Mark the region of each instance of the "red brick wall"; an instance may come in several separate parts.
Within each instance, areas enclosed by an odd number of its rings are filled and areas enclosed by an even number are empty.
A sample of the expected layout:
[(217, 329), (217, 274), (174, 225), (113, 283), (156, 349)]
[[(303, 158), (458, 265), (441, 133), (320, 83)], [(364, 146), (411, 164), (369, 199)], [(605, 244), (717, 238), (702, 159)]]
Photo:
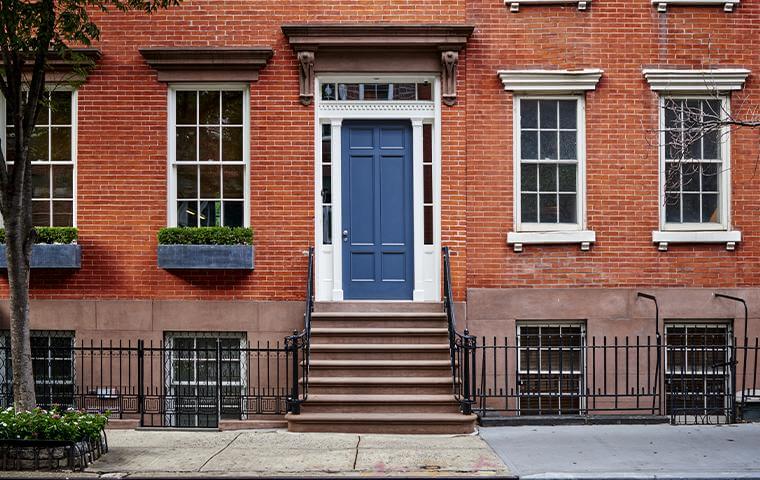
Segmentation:
[[(32, 281), (34, 298), (299, 299), (303, 296), (306, 258), (301, 254), (313, 240), (313, 108), (299, 104), (296, 59), (280, 30), (281, 24), (306, 22), (471, 23), (478, 27), (459, 63), (459, 105), (443, 108), (443, 242), (454, 250), (453, 267), (457, 297), (462, 298), (466, 287), (659, 285), (722, 286), (748, 285), (756, 281), (760, 256), (760, 192), (756, 170), (760, 158), (757, 132), (737, 132), (733, 137), (733, 222), (745, 237), (735, 253), (719, 245), (672, 246), (666, 254), (651, 244), (651, 231), (657, 228), (657, 152), (646, 130), (656, 126), (656, 99), (641, 75), (641, 67), (743, 66), (760, 73), (760, 58), (755, 47), (760, 31), (760, 4), (747, 0), (731, 15), (718, 8), (673, 8), (665, 15), (656, 13), (648, 0), (596, 0), (588, 12), (578, 12), (574, 6), (523, 7), (520, 13), (511, 15), (501, 0), (348, 0), (303, 2), (186, 0), (180, 7), (148, 17), (137, 13), (100, 16), (103, 59), (79, 93), (78, 218), (83, 255), (82, 269), (72, 273), (34, 271)], [(137, 52), (141, 46), (272, 46), (276, 53), (251, 89), (251, 225), (255, 230), (256, 268), (254, 272), (205, 272), (177, 274), (159, 269), (156, 262), (156, 232), (166, 224), (166, 89)], [(580, 252), (578, 246), (526, 246), (526, 252), (517, 255), (504, 242), (513, 222), (511, 95), (503, 91), (495, 71), (512, 67), (562, 68), (599, 67), (606, 72), (597, 89), (587, 96), (588, 222), (598, 239), (591, 252)], [(733, 104), (743, 97), (758, 106), (760, 87), (753, 75)]]
[[(731, 98), (734, 109), (760, 104), (760, 85), (756, 78), (760, 61), (755, 45), (760, 39), (760, 3), (744, 1), (735, 13), (724, 13), (721, 7), (671, 7), (666, 14), (657, 13), (648, 0), (598, 0), (584, 13), (574, 6), (522, 6), (519, 13), (511, 14), (501, 1), (474, 1), (467, 4), (467, 20), (478, 27), (468, 47), (467, 84), (468, 95), (467, 176), (467, 287), (636, 286), (739, 286), (756, 284), (760, 276), (760, 192), (756, 170), (760, 164), (759, 131), (738, 131), (732, 137), (733, 226), (743, 232), (743, 241), (734, 252), (727, 252), (724, 245), (670, 245), (669, 251), (660, 253), (651, 241), (651, 231), (658, 228), (658, 150), (653, 130), (657, 130), (657, 98), (640, 73), (643, 67), (676, 68), (743, 67), (753, 70), (744, 90)], [(514, 68), (576, 68), (593, 67), (604, 69), (604, 75), (596, 90), (587, 95), (587, 205), (589, 229), (596, 230), (597, 242), (590, 252), (581, 252), (578, 245), (542, 246), (526, 245), (524, 253), (514, 253), (506, 243), (506, 235), (513, 227), (512, 95), (502, 89), (496, 70)]]

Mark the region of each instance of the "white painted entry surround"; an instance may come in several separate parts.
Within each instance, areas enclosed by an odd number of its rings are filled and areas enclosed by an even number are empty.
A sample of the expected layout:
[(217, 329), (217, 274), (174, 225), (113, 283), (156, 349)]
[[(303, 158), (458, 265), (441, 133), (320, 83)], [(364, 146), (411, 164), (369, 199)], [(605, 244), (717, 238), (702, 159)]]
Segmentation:
[[(319, 75), (315, 79), (315, 129), (314, 133), (315, 157), (315, 288), (316, 301), (343, 301), (341, 228), (342, 224), (341, 207), (342, 203), (341, 188), (341, 129), (343, 120), (410, 120), (412, 127), (413, 159), (413, 178), (414, 278), (413, 301), (440, 301), (441, 239), (441, 87), (439, 78), (430, 76), (346, 75), (336, 76)], [(383, 82), (392, 83), (429, 81), (432, 85), (432, 101), (320, 101), (321, 82), (337, 82)], [(432, 126), (433, 182), (433, 245), (424, 245), (423, 150), (423, 127), (426, 123)], [(332, 238), (334, 244), (323, 244), (322, 191), (322, 127), (325, 123), (331, 125)]]

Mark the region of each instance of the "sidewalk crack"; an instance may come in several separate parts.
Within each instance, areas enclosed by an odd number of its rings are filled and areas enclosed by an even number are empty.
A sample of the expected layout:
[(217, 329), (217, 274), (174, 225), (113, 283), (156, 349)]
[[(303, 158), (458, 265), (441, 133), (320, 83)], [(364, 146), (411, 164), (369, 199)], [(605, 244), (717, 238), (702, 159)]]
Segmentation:
[(230, 442), (223, 447), (218, 451), (212, 455), (199, 467), (197, 471), (201, 472), (206, 465), (212, 460), (224, 451), (231, 445), (241, 436), (243, 432), (238, 432), (230, 441)]
[(356, 470), (356, 466), (358, 458), (359, 451), (359, 447), (361, 442), (361, 435), (359, 435), (358, 438), (357, 443), (355, 447), (355, 456), (354, 458), (352, 470)]

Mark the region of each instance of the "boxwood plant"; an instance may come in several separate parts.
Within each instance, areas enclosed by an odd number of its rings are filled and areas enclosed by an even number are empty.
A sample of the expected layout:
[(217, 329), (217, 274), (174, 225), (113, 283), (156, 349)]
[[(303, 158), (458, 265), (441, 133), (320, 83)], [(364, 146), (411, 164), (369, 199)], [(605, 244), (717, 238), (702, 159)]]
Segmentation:
[(252, 244), (253, 236), (252, 228), (236, 227), (172, 227), (161, 229), (158, 234), (158, 243), (162, 245), (248, 245)]
[(49, 411), (39, 408), (29, 411), (15, 412), (12, 406), (0, 412), (0, 440), (50, 440), (78, 442), (84, 440), (98, 440), (108, 421), (109, 411), (103, 414), (95, 413), (87, 413), (71, 409), (63, 411), (55, 409)]
[[(41, 244), (71, 244), (76, 243), (78, 236), (78, 229), (74, 227), (36, 227), (37, 237), (36, 243)], [(0, 228), (0, 243), (5, 244), (5, 230)]]

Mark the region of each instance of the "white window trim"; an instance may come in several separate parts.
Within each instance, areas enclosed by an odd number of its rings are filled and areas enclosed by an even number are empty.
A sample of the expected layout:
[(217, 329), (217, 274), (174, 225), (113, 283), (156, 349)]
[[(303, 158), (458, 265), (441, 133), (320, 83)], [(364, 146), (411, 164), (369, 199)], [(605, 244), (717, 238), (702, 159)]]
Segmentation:
[(736, 68), (728, 68), (726, 69), (706, 69), (696, 70), (674, 69), (643, 69), (642, 73), (649, 84), (652, 91), (660, 93), (700, 94), (704, 95), (713, 92), (724, 92), (741, 90), (751, 71), (746, 69)]
[[(243, 227), (250, 227), (250, 115), (250, 85), (246, 83), (210, 83), (188, 84), (170, 84), (167, 95), (167, 225), (171, 227), (177, 227), (175, 155), (176, 99), (176, 92), (180, 91), (205, 90), (242, 91), (243, 95), (243, 132), (244, 196)], [(224, 165), (226, 162), (206, 162), (210, 165)]]
[(667, 251), (669, 243), (726, 243), (726, 249), (730, 251), (734, 250), (736, 243), (741, 242), (741, 232), (731, 230), (731, 166), (730, 157), (731, 147), (730, 128), (726, 125), (721, 133), (721, 175), (719, 187), (719, 204), (721, 223), (666, 223), (665, 192), (665, 123), (664, 114), (665, 102), (669, 99), (714, 100), (719, 98), (722, 102), (722, 115), (727, 116), (730, 111), (730, 97), (723, 95), (717, 96), (701, 95), (666, 95), (660, 95), (658, 103), (659, 107), (658, 121), (659, 129), (658, 155), (659, 159), (658, 178), (659, 220), (660, 230), (652, 232), (652, 242), (658, 244), (659, 251)]
[(539, 69), (517, 70), (498, 70), (497, 74), (502, 82), (504, 90), (516, 93), (537, 94), (545, 93), (560, 94), (575, 94), (595, 90), (603, 74), (603, 70), (594, 68), (589, 69), (567, 70), (545, 70)]
[(587, 10), (592, 0), (504, 0), (505, 5), (509, 7), (512, 13), (518, 13), (521, 5), (535, 5), (539, 6), (544, 5), (571, 4), (577, 4), (578, 10)]
[[(515, 95), (513, 101), (513, 172), (514, 231), (507, 233), (507, 243), (513, 246), (514, 252), (523, 252), (523, 245), (530, 244), (561, 244), (580, 243), (582, 251), (589, 250), (591, 243), (595, 242), (595, 232), (586, 230), (586, 150), (585, 99), (583, 95)], [(520, 101), (525, 99), (536, 100), (577, 100), (577, 162), (577, 182), (576, 186), (578, 223), (569, 224), (565, 223), (550, 224), (534, 223), (522, 223), (521, 217), (521, 150)]]
[(657, 12), (666, 12), (669, 5), (670, 6), (723, 6), (724, 12), (730, 12), (734, 11), (734, 8), (740, 4), (740, 0), (651, 0), (652, 5), (657, 7)]

